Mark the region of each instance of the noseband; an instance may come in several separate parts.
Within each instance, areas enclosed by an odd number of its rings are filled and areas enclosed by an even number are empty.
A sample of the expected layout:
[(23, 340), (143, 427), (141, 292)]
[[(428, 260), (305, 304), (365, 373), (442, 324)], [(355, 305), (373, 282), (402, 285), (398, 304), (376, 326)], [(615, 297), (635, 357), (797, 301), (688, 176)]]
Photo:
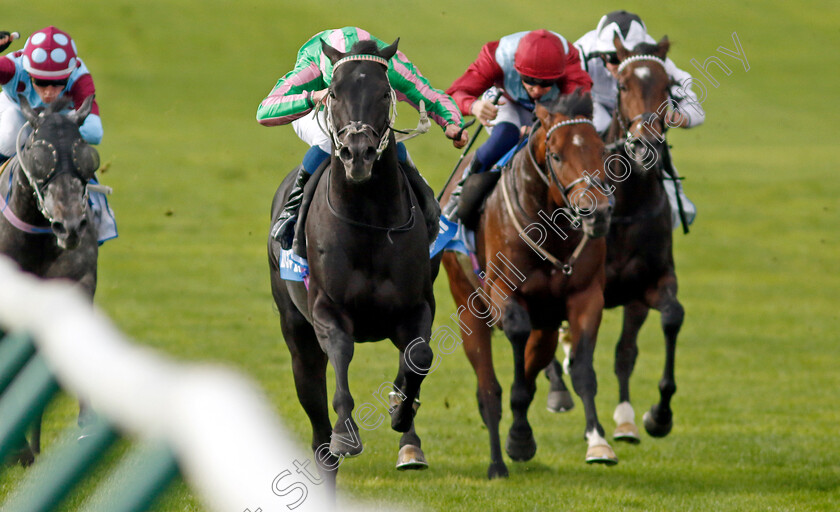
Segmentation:
[[(378, 141), (376, 152), (378, 159), (388, 146), (391, 132), (397, 115), (397, 101), (396, 92), (389, 84), (390, 96), (389, 109), (390, 113), (388, 122), (381, 134), (372, 125), (359, 121), (351, 121), (339, 129), (335, 129), (333, 121), (332, 96), (327, 94), (325, 102), (326, 129), (321, 127), (322, 131), (328, 134), (332, 140), (335, 156), (339, 156), (340, 152), (346, 145), (345, 141), (348, 136), (356, 134), (366, 134), (374, 141)], [(380, 56), (363, 54), (347, 56), (337, 61), (333, 67), (333, 73), (342, 64), (354, 61), (368, 61), (380, 64), (388, 70), (388, 61)]]

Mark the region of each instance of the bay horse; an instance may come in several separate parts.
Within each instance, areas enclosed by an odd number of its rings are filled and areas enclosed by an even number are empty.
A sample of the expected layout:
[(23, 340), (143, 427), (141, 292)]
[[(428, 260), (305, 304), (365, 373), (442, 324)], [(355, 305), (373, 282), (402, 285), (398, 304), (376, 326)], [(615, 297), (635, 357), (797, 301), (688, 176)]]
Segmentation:
[[(526, 415), (536, 389), (535, 378), (554, 356), (559, 328), (564, 319), (570, 322), (573, 347), (571, 369), (574, 388), (584, 403), (586, 418), (587, 462), (614, 463), (616, 459), (597, 416), (594, 399), (597, 389), (593, 355), (602, 312), (605, 278), (606, 236), (610, 217), (610, 201), (598, 179), (593, 176), (602, 165), (604, 145), (593, 126), (591, 95), (576, 91), (545, 105), (538, 104), (535, 111), (538, 121), (527, 144), (503, 169), (498, 184), (488, 197), (474, 234), (481, 282), (476, 281), (472, 266), (462, 264), (454, 252), (447, 252), (441, 260), (448, 275), (466, 354), (476, 373), (478, 406), (490, 438), (489, 478), (506, 477), (509, 472), (502, 458), (499, 434), (502, 392), (492, 363), (491, 328), (500, 323), (513, 348), (514, 376), (510, 400), (513, 418), (506, 444), (506, 452), (514, 461), (528, 461), (536, 453), (536, 443)], [(450, 184), (443, 197), (450, 195), (454, 185)]]
[[(19, 135), (17, 154), (3, 164), (0, 179), (0, 253), (12, 259), (25, 271), (45, 279), (67, 279), (76, 283), (92, 301), (96, 289), (98, 249), (97, 234), (88, 200), (87, 186), (99, 165), (99, 153), (82, 139), (79, 128), (91, 110), (93, 96), (88, 97), (77, 110), (64, 114), (71, 100), (63, 96), (43, 109), (33, 109), (24, 96), (19, 95), (21, 110), (32, 131), (23, 143), (23, 129)], [(31, 442), (22, 439), (18, 460), (28, 466), (40, 450), (40, 417), (35, 423)], [(80, 425), (88, 407), (80, 401)]]
[[(306, 252), (309, 268), (308, 292), (302, 282), (281, 280), (276, 257), (278, 245), (270, 236), (268, 244), (272, 293), (279, 311), (283, 336), (291, 354), (297, 396), (310, 420), (313, 432), (312, 445), (321, 472), (334, 488), (338, 466), (344, 458), (358, 455), (363, 451), (358, 423), (367, 431), (377, 427), (385, 418), (372, 403), (366, 403), (353, 414), (354, 400), (348, 387), (348, 371), (355, 344), (390, 339), (400, 352), (399, 370), (394, 383), (383, 383), (373, 394), (391, 414), (391, 427), (402, 434), (397, 469), (424, 469), (427, 465), (413, 422), (421, 383), (434, 357), (428, 344), (435, 307), (429, 251), (430, 238), (416, 199), (399, 165), (392, 124), (395, 98), (387, 76), (388, 62), (397, 50), (398, 40), (381, 51), (373, 41), (358, 41), (347, 54), (322, 43), (324, 53), (334, 66), (325, 113), (334, 148), (329, 166), (316, 186), (305, 224)], [(327, 407), (326, 367), (328, 360), (335, 372), (336, 386), (332, 404), (338, 417), (332, 428)], [(275, 219), (293, 182), (288, 176), (276, 193), (271, 208)]]
[[(669, 96), (671, 80), (665, 68), (665, 61), (670, 44), (666, 36), (656, 44), (641, 44), (632, 50), (625, 49), (616, 36), (615, 43), (619, 60), (617, 107), (606, 135), (607, 147), (613, 150), (607, 160), (607, 182), (615, 198), (615, 206), (607, 242), (605, 308), (623, 307), (623, 327), (615, 350), (615, 371), (619, 386), (619, 403), (613, 415), (617, 425), (613, 438), (638, 444), (640, 437), (630, 399), (630, 380), (638, 353), (637, 338), (651, 308), (659, 310), (665, 341), (665, 360), (663, 374), (659, 383), (660, 401), (644, 414), (643, 422), (648, 435), (664, 438), (672, 429), (671, 399), (676, 391), (674, 368), (677, 336), (684, 320), (684, 309), (677, 298), (677, 284), (672, 243), (672, 216), (663, 180), (671, 179), (665, 137), (667, 126), (663, 115), (675, 105)], [(565, 389), (560, 372), (548, 372), (554, 388)]]

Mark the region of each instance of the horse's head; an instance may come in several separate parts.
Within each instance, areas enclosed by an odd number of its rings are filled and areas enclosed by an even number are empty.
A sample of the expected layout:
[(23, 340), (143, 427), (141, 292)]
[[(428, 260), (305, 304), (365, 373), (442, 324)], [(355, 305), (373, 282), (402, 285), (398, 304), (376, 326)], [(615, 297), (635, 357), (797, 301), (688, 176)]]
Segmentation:
[[(617, 72), (618, 91), (617, 123), (624, 136), (630, 141), (627, 146), (628, 153), (644, 168), (651, 168), (652, 157), (660, 155), (664, 144), (666, 127), (664, 117), (672, 102), (669, 96), (671, 80), (665, 69), (665, 60), (670, 44), (666, 35), (656, 44), (641, 43), (631, 50), (624, 47), (617, 35), (614, 40), (617, 56), (620, 62)], [(656, 155), (648, 154), (655, 151)]]
[(328, 129), (333, 140), (334, 150), (344, 166), (347, 179), (354, 182), (364, 182), (370, 178), (374, 163), (386, 148), (392, 135), (391, 128), (396, 99), (387, 76), (389, 59), (397, 52), (398, 39), (391, 45), (379, 51), (376, 42), (368, 40), (357, 42), (349, 53), (343, 53), (322, 42), (323, 50), (334, 66), (327, 104)]
[(603, 169), (604, 145), (592, 123), (593, 106), (590, 94), (578, 91), (562, 96), (547, 104), (537, 103), (536, 114), (541, 124), (534, 136), (534, 151), (537, 164), (545, 168), (550, 180), (549, 193), (555, 204), (566, 206), (582, 219), (584, 232), (592, 238), (605, 236), (608, 230), (611, 211), (610, 199), (603, 183)]
[(32, 108), (23, 95), (19, 97), (22, 113), (34, 131), (19, 150), (21, 167), (36, 197), (40, 211), (49, 221), (60, 248), (71, 249), (77, 247), (81, 239), (81, 234), (88, 224), (87, 213), (88, 200), (86, 187), (99, 165), (99, 154), (81, 138), (79, 127), (92, 109), (93, 96), (89, 96), (78, 109), (67, 114), (61, 113), (69, 104), (69, 99), (62, 98), (50, 104), (44, 110)]

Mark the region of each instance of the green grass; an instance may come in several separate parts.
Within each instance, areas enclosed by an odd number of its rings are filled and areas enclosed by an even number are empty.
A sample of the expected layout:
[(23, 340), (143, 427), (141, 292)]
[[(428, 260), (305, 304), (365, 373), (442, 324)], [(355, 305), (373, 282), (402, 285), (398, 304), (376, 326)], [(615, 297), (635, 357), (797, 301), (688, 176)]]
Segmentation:
[[(477, 413), (474, 374), (460, 350), (443, 357), (441, 367), (426, 380), (417, 424), (431, 468), (418, 474), (394, 471), (398, 435), (385, 427), (363, 434), (365, 454), (342, 464), (338, 484), (342, 492), (357, 499), (383, 501), (411, 510), (835, 510), (840, 508), (840, 449), (837, 444), (840, 351), (837, 347), (840, 180), (836, 176), (833, 136), (840, 120), (837, 102), (840, 4), (815, 0), (795, 4), (775, 0), (737, 4), (639, 1), (625, 7), (641, 14), (655, 38), (668, 33), (675, 62), (698, 77), (689, 60), (705, 61), (720, 46), (733, 48), (731, 33), (737, 31), (751, 69), (723, 56), (733, 74), (714, 71), (721, 86), (708, 88), (705, 126), (671, 133), (675, 159), (700, 213), (690, 235), (674, 239), (681, 298), (687, 313), (678, 348), (674, 432), (663, 440), (645, 437), (639, 446), (613, 445), (621, 462), (613, 468), (585, 466), (582, 407), (562, 416), (544, 411), (546, 387), (542, 379), (530, 415), (539, 447), (536, 457), (528, 463), (509, 463), (510, 479), (490, 482), (485, 477), (489, 455), (486, 432)], [(282, 177), (298, 163), (305, 148), (289, 127), (266, 129), (254, 122), (256, 107), (280, 75), (292, 66), (297, 49), (310, 35), (325, 28), (357, 24), (386, 40), (401, 38), (400, 47), (436, 86), (444, 89), (466, 68), (484, 42), (515, 31), (546, 27), (575, 39), (594, 26), (607, 7), (551, 2), (449, 2), (341, 1), (329, 3), (174, 1), (44, 2), (35, 0), (4, 14), (3, 28), (26, 34), (51, 23), (71, 33), (95, 79), (106, 135), (100, 150), (121, 236), (101, 248), (97, 303), (126, 334), (179, 360), (223, 362), (257, 380), (302, 446), (309, 444), (309, 424), (295, 397), (288, 356), (269, 291), (265, 246), (270, 200)], [(641, 333), (639, 359), (632, 383), (637, 419), (655, 401), (664, 352), (655, 312)], [(351, 370), (351, 388), (359, 404), (396, 372), (397, 352), (388, 342), (358, 346)], [(596, 401), (602, 423), (610, 433), (617, 391), (611, 362), (621, 314), (606, 312), (595, 362), (601, 389)], [(459, 155), (435, 128), (432, 133), (408, 143), (412, 156), (435, 189), (440, 189)], [(48, 453), (75, 422), (75, 402), (64, 395), (50, 406), (44, 428), (44, 449)], [(510, 347), (499, 333), (492, 348), (505, 399), (503, 434), (509, 426)], [(186, 485), (179, 482), (166, 495), (156, 510), (205, 510)], [(449, 325), (453, 306), (444, 274), (436, 283), (437, 325)], [(26, 471), (15, 467), (2, 472), (0, 502), (14, 493)], [(109, 473), (106, 465), (63, 508), (73, 511)], [(398, 127), (413, 127), (417, 117), (401, 108)], [(122, 444), (109, 455), (111, 463), (127, 449)]]

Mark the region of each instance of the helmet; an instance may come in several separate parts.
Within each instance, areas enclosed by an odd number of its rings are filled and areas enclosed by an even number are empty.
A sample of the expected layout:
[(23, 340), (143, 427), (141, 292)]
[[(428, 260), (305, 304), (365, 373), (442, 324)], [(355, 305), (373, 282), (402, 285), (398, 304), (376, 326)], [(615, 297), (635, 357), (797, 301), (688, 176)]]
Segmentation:
[(616, 51), (613, 37), (617, 35), (626, 49), (631, 50), (641, 43), (650, 43), (655, 41), (648, 35), (644, 24), (638, 15), (621, 10), (611, 12), (601, 18), (596, 29), (597, 40), (594, 50), (603, 53), (611, 53)]
[(544, 29), (528, 32), (519, 42), (514, 58), (514, 67), (520, 75), (545, 80), (559, 79), (563, 74), (565, 66), (566, 54), (563, 43), (556, 35)]
[(27, 39), (23, 52), (23, 66), (32, 78), (51, 80), (60, 80), (68, 77), (77, 65), (77, 57), (75, 43), (69, 35), (53, 26), (49, 26), (36, 32)]

